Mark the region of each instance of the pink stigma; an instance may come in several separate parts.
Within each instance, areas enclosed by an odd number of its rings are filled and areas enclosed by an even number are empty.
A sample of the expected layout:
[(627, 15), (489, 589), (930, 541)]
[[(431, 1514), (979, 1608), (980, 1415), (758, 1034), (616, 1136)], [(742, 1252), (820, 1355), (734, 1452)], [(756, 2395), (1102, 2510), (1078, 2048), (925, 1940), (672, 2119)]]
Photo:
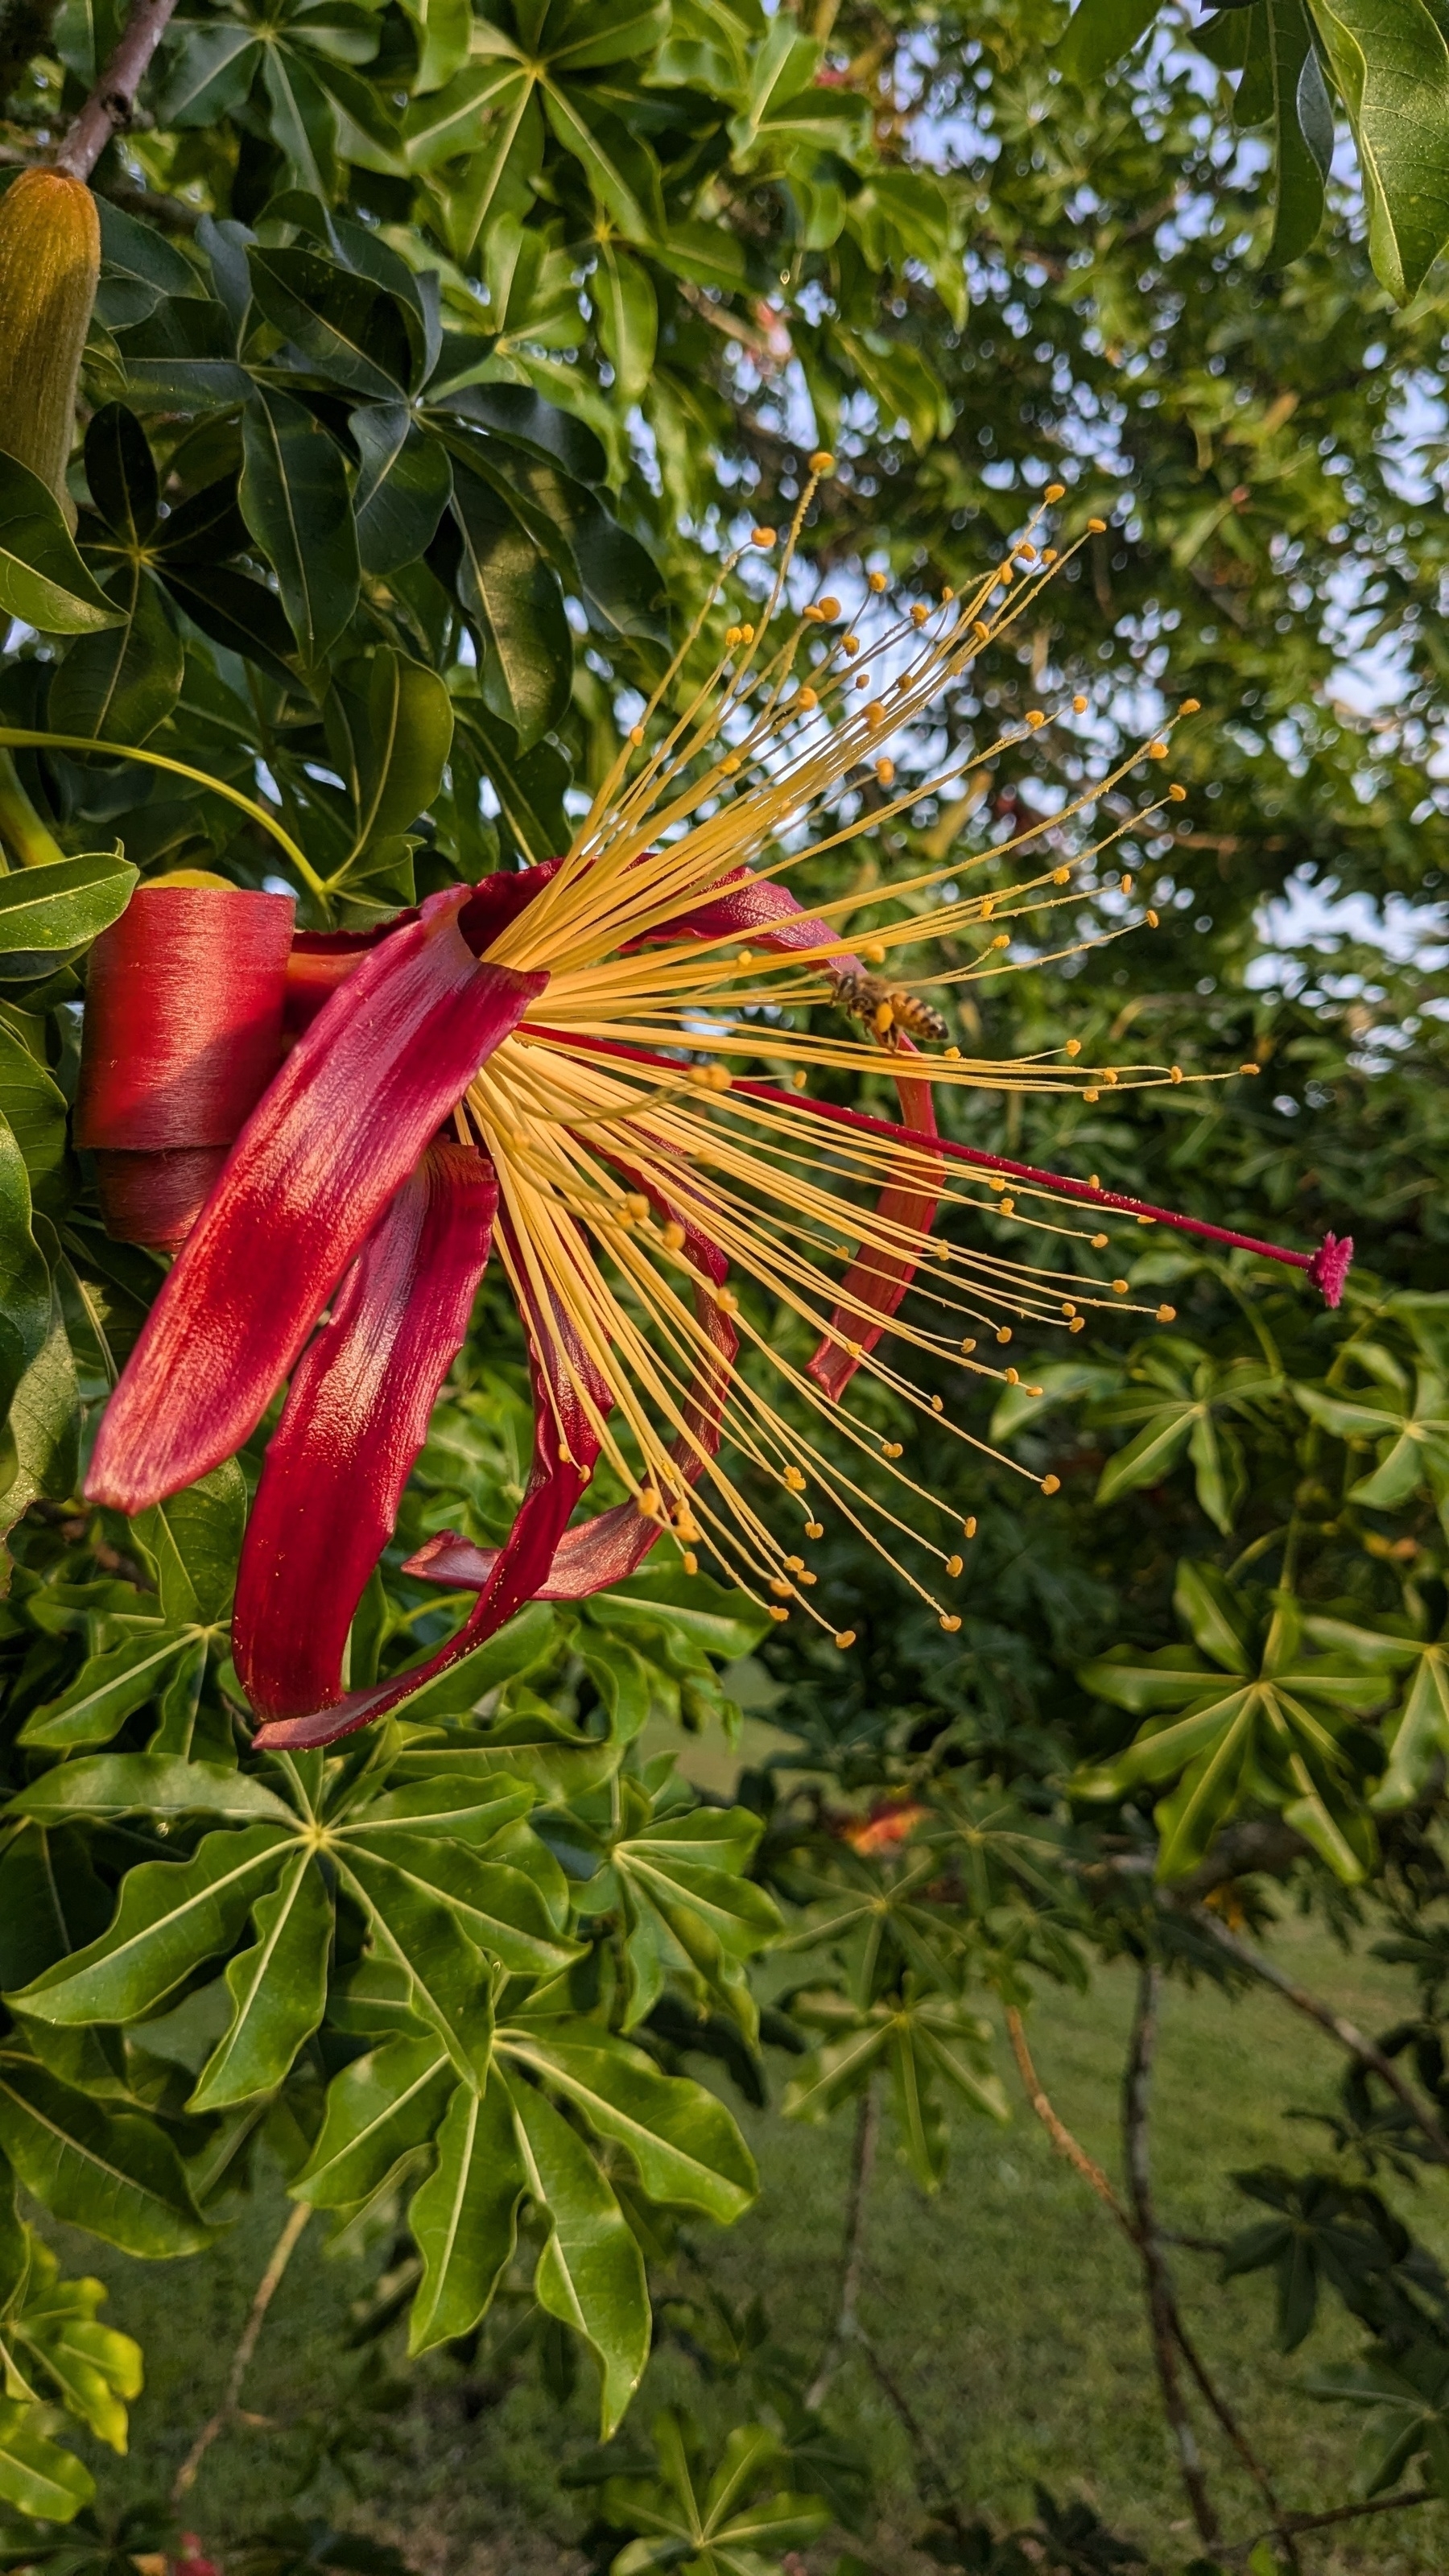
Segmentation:
[(1354, 1252), (1353, 1238), (1337, 1238), (1329, 1231), (1307, 1267), (1307, 1277), (1321, 1292), (1327, 1307), (1338, 1308)]

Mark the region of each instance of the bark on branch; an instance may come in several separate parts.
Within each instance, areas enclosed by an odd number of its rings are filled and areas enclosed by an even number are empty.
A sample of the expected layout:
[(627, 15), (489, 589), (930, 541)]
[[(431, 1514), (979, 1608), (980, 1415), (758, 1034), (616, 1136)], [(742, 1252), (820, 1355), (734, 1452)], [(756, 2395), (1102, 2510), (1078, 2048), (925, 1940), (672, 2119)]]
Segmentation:
[(126, 27), (86, 101), (68, 129), (55, 156), (54, 167), (74, 177), (87, 180), (104, 150), (115, 134), (128, 130), (134, 120), (139, 89), (178, 0), (135, 0)]

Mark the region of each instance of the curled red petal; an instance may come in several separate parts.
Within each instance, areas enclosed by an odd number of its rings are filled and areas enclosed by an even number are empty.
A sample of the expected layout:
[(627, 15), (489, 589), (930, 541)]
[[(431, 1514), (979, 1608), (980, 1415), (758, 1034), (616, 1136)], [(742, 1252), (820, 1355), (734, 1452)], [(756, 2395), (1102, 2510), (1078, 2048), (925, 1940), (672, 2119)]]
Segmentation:
[(267, 1719), (305, 1713), (343, 1697), (342, 1660), (349, 1628), (364, 1586), (394, 1527), (403, 1487), (425, 1438), (434, 1401), (467, 1330), (474, 1293), (488, 1259), (498, 1186), (491, 1163), (471, 1147), (435, 1142), (387, 1207), (337, 1291), (328, 1322), (303, 1353), (267, 1453), (242, 1552), (232, 1624), (236, 1669), (254, 1710)]
[[(420, 907), (410, 907), (367, 931), (299, 932), (293, 940), (286, 976), (285, 1027), (294, 1036), (306, 1028), (340, 984), (348, 979), (365, 954), (396, 931), (420, 918)], [(458, 916), (461, 934), (474, 955), (479, 957), (504, 928), (528, 907), (563, 862), (557, 859), (521, 870), (494, 872), (469, 889)]]
[[(652, 1179), (611, 1156), (630, 1183), (649, 1197), (657, 1215), (684, 1227), (686, 1255), (702, 1276), (695, 1292), (696, 1315), (711, 1344), (711, 1353), (697, 1368), (682, 1411), (682, 1428), (668, 1449), (671, 1459), (688, 1485), (696, 1484), (707, 1458), (718, 1455), (730, 1369), (738, 1349), (738, 1333), (713, 1292), (726, 1275), (727, 1264), (721, 1250), (672, 1203)], [(546, 1576), (534, 1597), (554, 1601), (575, 1600), (622, 1582), (641, 1565), (663, 1529), (661, 1522), (640, 1513), (633, 1501), (612, 1507), (562, 1534)], [(481, 1548), (450, 1530), (436, 1535), (408, 1560), (403, 1571), (453, 1589), (481, 1589), (492, 1577), (499, 1551)]]
[(537, 1596), (600, 1449), (599, 1434), (579, 1393), (581, 1383), (599, 1417), (609, 1410), (609, 1393), (581, 1346), (552, 1289), (534, 1285), (510, 1232), (516, 1277), (523, 1281), (522, 1301), (529, 1338), (534, 1411), (533, 1458), (528, 1486), (508, 1538), (492, 1560), (478, 1599), (464, 1626), (420, 1665), (326, 1707), (263, 1725), (254, 1739), (260, 1749), (308, 1749), (330, 1744), (386, 1713), (503, 1627), (524, 1604)]
[(772, 878), (759, 879), (741, 869), (706, 900), (648, 933), (650, 943), (681, 938), (705, 940), (747, 937), (764, 947), (780, 950), (838, 950), (821, 963), (844, 973), (862, 972), (860, 958), (838, 946), (842, 934), (831, 924), (805, 911), (787, 888)]
[(107, 1230), (118, 1239), (172, 1247), (185, 1239), (239, 1131), (277, 1070), (281, 1058), (283, 997), (294, 910), (291, 897), (237, 888), (153, 885), (139, 888), (124, 913), (90, 949), (75, 1123), (76, 1142), (96, 1152), (98, 1183)]
[[(826, 1333), (807, 1363), (807, 1372), (827, 1396), (838, 1402), (863, 1357), (874, 1349), (913, 1281), (917, 1264), (912, 1255), (869, 1244), (849, 1266)], [(883, 1225), (903, 1227), (927, 1235), (934, 1222), (945, 1177), (940, 1157), (922, 1163), (918, 1178), (887, 1183), (877, 1198), (875, 1215)], [(899, 1055), (893, 1068), (904, 1118), (915, 1142), (928, 1145), (937, 1139), (933, 1089), (928, 1080), (913, 1080), (899, 1068)], [(868, 1323), (859, 1310), (863, 1306), (881, 1320)], [(904, 1045), (900, 1053), (916, 1052)]]
[(238, 1139), (219, 1182), (153, 1308), (103, 1419), (86, 1488), (89, 1497), (134, 1512), (198, 1478), (233, 1453), (254, 1428), (342, 1275), (476, 1069), (518, 1023), (547, 980), (475, 962), (456, 926), (471, 889), (459, 886), (427, 899), (417, 918), (369, 953), (302, 1036)]

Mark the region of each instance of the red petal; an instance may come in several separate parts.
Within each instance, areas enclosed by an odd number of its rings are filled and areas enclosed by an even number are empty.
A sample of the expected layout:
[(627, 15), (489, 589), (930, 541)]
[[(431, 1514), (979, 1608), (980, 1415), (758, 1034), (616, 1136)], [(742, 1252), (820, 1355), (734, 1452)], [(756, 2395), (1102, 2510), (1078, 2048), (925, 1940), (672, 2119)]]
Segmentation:
[[(260, 1749), (305, 1749), (329, 1744), (389, 1711), (503, 1627), (522, 1605), (536, 1597), (599, 1451), (599, 1438), (581, 1401), (574, 1375), (581, 1379), (600, 1415), (608, 1410), (609, 1396), (577, 1342), (551, 1291), (546, 1292), (547, 1316), (536, 1290), (524, 1290), (525, 1321), (530, 1335), (534, 1409), (534, 1449), (529, 1484), (507, 1541), (493, 1558), (479, 1599), (464, 1626), (421, 1664), (400, 1675), (306, 1715), (276, 1720), (259, 1729), (254, 1740)], [(527, 1280), (527, 1269), (515, 1253), (517, 1274)]]
[[(890, 1318), (896, 1313), (915, 1275), (916, 1261), (908, 1255), (868, 1246), (849, 1267), (827, 1333), (806, 1365), (808, 1373), (832, 1400), (839, 1400), (864, 1355), (875, 1348)], [(944, 1180), (944, 1166), (935, 1159), (917, 1182), (887, 1184), (876, 1202), (876, 1216), (884, 1222), (930, 1233)], [(904, 1118), (915, 1142), (928, 1143), (938, 1136), (930, 1081), (912, 1080), (899, 1068), (899, 1054), (893, 1069)], [(866, 1323), (852, 1299), (880, 1316), (879, 1323)], [(854, 1352), (843, 1347), (846, 1339), (858, 1345)], [(915, 1053), (905, 1041), (901, 1053)]]
[(268, 1718), (305, 1713), (342, 1697), (342, 1660), (349, 1626), (370, 1573), (393, 1530), (403, 1487), (425, 1439), (434, 1400), (466, 1333), (474, 1293), (488, 1258), (498, 1190), (492, 1166), (471, 1147), (437, 1142), (391, 1202), (334, 1297), (331, 1316), (297, 1365), (280, 1423), (269, 1444), (242, 1554), (232, 1626), (237, 1671), (254, 1709)]
[(227, 1150), (277, 1070), (281, 1057), (283, 991), (294, 909), (291, 897), (239, 889), (156, 885), (140, 887), (125, 912), (95, 943), (89, 955), (75, 1126), (76, 1142), (97, 1152), (97, 1180), (107, 1229), (115, 1238), (173, 1248), (185, 1239), (222, 1167)]
[[(294, 1035), (308, 1026), (335, 989), (350, 976), (364, 954), (400, 928), (420, 918), (419, 908), (412, 906), (372, 930), (357, 932), (301, 932), (295, 936), (287, 969), (285, 1026)], [(459, 916), (459, 928), (472, 953), (478, 957), (513, 919), (526, 909), (563, 862), (556, 860), (519, 871), (501, 871), (486, 877), (469, 890)]]
[(477, 964), (458, 932), (456, 916), (472, 890), (463, 885), (427, 899), (417, 918), (367, 954), (301, 1038), (238, 1140), (216, 1189), (159, 1296), (104, 1416), (86, 1489), (88, 1497), (133, 1512), (190, 1483), (231, 1455), (253, 1430), (343, 1273), (475, 1071), (536, 1000), (547, 978)]
[[(683, 1410), (683, 1430), (670, 1445), (669, 1455), (691, 1487), (703, 1471), (704, 1457), (718, 1455), (730, 1367), (738, 1350), (738, 1335), (711, 1290), (723, 1281), (728, 1266), (718, 1246), (700, 1233), (648, 1178), (619, 1161), (618, 1169), (650, 1198), (657, 1215), (684, 1225), (689, 1259), (707, 1277), (695, 1294), (696, 1313), (718, 1356), (698, 1368)], [(563, 1534), (536, 1597), (556, 1601), (579, 1599), (625, 1580), (643, 1561), (661, 1533), (662, 1524), (643, 1516), (632, 1502), (610, 1508)], [(441, 1532), (406, 1562), (403, 1571), (454, 1589), (482, 1588), (492, 1577), (499, 1551), (480, 1549), (454, 1532)]]
[[(838, 928), (804, 911), (789, 890), (774, 879), (756, 879), (743, 870), (726, 883), (726, 890), (647, 934), (649, 943), (682, 938), (706, 940), (748, 936), (764, 947), (784, 950), (833, 948), (842, 938)], [(862, 971), (859, 958), (842, 949), (821, 963), (846, 973)]]

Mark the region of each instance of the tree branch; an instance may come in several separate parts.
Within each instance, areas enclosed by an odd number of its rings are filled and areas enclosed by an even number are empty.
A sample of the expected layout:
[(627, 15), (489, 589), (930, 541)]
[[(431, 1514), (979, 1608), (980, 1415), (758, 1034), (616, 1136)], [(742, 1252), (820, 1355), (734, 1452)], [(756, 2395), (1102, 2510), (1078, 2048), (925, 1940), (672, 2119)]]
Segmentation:
[(842, 2262), (841, 2286), (836, 2320), (818, 2371), (804, 2399), (809, 2411), (819, 2410), (845, 2345), (860, 2334), (857, 2311), (864, 2264), (865, 2216), (878, 2139), (879, 2107), (876, 2083), (872, 2076), (861, 2095), (856, 2125)]
[[(1294, 2514), (1287, 2517), (1285, 2529), (1290, 2534), (1301, 2534), (1421, 2504), (1443, 2500), (1438, 2489), (1421, 2488), (1401, 2491), (1390, 2496), (1338, 2507), (1313, 2514)], [(1280, 2527), (1275, 2525), (1271, 2531), (1260, 2532), (1243, 2541), (1219, 2549), (1219, 2556), (1226, 2562), (1248, 2558), (1263, 2539), (1274, 2537)]]
[(1154, 1962), (1141, 1966), (1123, 2088), (1123, 2127), (1125, 2163), (1137, 2238), (1143, 2262), (1150, 2330), (1162, 2401), (1175, 2442), (1181, 2474), (1200, 2539), (1211, 2548), (1218, 2542), (1220, 2526), (1206, 2484), (1202, 2459), (1180, 2383), (1171, 2284), (1155, 2225), (1148, 2154), (1148, 2126), (1151, 2074), (1156, 2044), (1162, 1971)]
[(194, 2482), (207, 2450), (238, 2413), (240, 2391), (271, 2303), (311, 2213), (309, 2204), (295, 2203), (278, 2238), (258, 2286), (234, 2352), (222, 2402), (197, 2437), (173, 2481), (170, 2502), (178, 2507)]
[(176, 0), (135, 0), (125, 29), (90, 94), (65, 135), (55, 157), (54, 167), (74, 177), (87, 180), (105, 148), (117, 133), (128, 130), (134, 120), (138, 90), (175, 9)]

